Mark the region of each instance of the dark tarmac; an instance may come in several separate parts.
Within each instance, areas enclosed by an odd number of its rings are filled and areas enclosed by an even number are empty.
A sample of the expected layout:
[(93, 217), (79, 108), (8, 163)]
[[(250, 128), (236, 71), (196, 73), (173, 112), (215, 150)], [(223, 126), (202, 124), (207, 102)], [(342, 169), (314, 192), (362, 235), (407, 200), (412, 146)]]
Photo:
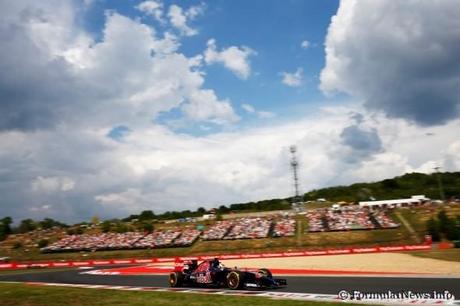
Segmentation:
[[(288, 286), (274, 290), (279, 291), (301, 293), (332, 294), (336, 294), (341, 290), (367, 292), (386, 292), (390, 290), (394, 292), (408, 291), (426, 293), (435, 291), (440, 292), (447, 290), (451, 293), (458, 299), (460, 298), (460, 278), (447, 278), (437, 277), (433, 278), (425, 277), (377, 277), (361, 276), (357, 277), (331, 276), (283, 276), (279, 278), (286, 278)], [(144, 287), (168, 287), (167, 275), (104, 275), (82, 274), (91, 270), (76, 270), (54, 271), (50, 270), (45, 272), (41, 270), (38, 274), (34, 271), (26, 272), (22, 274), (0, 275), (0, 281), (29, 282), (104, 285)]]

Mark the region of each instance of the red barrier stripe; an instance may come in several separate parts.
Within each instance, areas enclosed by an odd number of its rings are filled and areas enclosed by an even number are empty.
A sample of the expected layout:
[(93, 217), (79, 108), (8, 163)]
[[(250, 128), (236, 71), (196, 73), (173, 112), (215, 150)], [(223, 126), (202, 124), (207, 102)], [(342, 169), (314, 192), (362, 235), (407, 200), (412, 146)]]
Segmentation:
[(433, 245), (404, 245), (402, 246), (374, 247), (370, 247), (322, 250), (312, 251), (313, 250), (273, 253), (234, 254), (212, 255), (174, 257), (141, 259), (116, 259), (100, 260), (76, 261), (44, 262), (16, 263), (0, 263), (0, 269), (10, 269), (39, 268), (43, 268), (81, 266), (104, 265), (117, 264), (161, 263), (164, 262), (177, 262), (194, 259), (200, 260), (206, 260), (215, 258), (224, 259), (240, 259), (263, 258), (289, 257), (302, 256), (338, 255), (343, 254), (351, 254), (372, 253), (383, 252), (406, 251), (431, 250)]

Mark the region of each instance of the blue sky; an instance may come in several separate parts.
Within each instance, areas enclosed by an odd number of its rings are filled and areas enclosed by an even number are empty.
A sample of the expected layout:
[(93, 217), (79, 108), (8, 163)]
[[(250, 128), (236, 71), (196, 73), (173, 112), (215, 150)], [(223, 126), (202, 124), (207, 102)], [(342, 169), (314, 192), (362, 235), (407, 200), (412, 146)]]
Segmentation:
[(234, 0), (190, 1), (17, 0), (0, 2), (0, 122), (0, 216), (11, 216), (15, 219), (51, 217), (68, 222), (87, 220), (96, 215), (102, 218), (124, 217), (148, 209), (158, 212), (212, 207), (293, 195), (289, 147), (297, 145), (301, 192), (328, 186), (378, 180), (416, 171), (430, 174), (437, 165), (446, 171), (460, 171), (460, 66), (457, 58), (460, 51), (460, 7), (456, 1), (355, 0), (323, 1)]

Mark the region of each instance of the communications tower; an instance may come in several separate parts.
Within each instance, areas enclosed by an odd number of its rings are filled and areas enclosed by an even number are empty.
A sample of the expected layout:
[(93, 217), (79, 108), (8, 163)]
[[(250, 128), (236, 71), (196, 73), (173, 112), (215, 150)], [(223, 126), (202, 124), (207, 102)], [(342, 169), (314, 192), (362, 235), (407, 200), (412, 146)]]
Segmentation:
[(299, 193), (298, 172), (298, 163), (296, 155), (297, 150), (296, 146), (292, 145), (293, 146), (290, 146), (291, 159), (290, 164), (293, 172), (294, 188), (295, 193), (293, 198), (292, 200), (292, 204), (294, 205), (300, 202), (301, 202), (300, 194)]

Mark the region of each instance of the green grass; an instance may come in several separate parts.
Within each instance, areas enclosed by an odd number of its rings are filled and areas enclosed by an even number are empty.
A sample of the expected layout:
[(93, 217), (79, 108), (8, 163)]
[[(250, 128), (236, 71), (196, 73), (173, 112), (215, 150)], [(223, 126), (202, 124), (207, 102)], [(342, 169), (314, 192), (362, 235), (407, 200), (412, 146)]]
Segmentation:
[(241, 306), (269, 306), (282, 305), (291, 306), (310, 305), (314, 306), (331, 305), (338, 305), (334, 303), (298, 301), (288, 300), (272, 300), (267, 298), (255, 297), (245, 297), (225, 296), (198, 294), (175, 293), (167, 292), (132, 292), (112, 290), (53, 287), (49, 287), (18, 284), (2, 283), (0, 286), (0, 302), (2, 306), (40, 306), (65, 305), (69, 306), (76, 305), (93, 305), (102, 306), (125, 305), (151, 305), (174, 306), (182, 305), (193, 306), (204, 306), (227, 305), (232, 306), (236, 305)]
[(460, 249), (456, 248), (458, 249), (435, 250), (419, 252), (409, 252), (410, 255), (418, 257), (429, 258), (448, 261), (459, 262), (460, 262)]

